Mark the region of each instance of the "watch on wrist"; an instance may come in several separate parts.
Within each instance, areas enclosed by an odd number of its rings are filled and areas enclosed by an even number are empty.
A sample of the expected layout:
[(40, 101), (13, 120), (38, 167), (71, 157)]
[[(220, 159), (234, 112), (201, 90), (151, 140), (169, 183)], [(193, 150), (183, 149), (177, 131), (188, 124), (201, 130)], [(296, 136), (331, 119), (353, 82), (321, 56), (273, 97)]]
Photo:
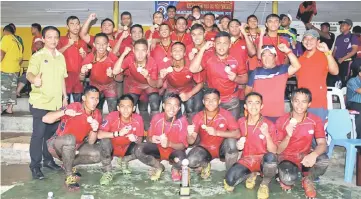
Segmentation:
[(323, 53), (327, 56), (328, 56), (332, 54), (332, 53), (331, 49), (330, 51)]

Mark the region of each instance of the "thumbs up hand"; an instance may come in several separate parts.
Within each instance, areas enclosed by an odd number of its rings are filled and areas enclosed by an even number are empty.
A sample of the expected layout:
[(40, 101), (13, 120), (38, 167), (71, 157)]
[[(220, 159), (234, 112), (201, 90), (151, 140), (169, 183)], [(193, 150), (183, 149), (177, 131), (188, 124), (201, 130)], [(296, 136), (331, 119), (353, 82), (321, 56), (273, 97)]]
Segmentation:
[(36, 76), (34, 80), (34, 83), (35, 87), (39, 88), (40, 86), (41, 88), (42, 82), (41, 78), (42, 76), (42, 72), (39, 72)]

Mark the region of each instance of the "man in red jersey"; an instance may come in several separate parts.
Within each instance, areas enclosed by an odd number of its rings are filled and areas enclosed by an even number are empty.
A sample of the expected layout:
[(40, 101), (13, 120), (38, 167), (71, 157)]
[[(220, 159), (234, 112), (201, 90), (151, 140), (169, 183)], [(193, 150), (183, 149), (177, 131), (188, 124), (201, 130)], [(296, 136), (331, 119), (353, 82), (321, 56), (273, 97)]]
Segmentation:
[(190, 34), (186, 32), (187, 28), (187, 20), (183, 17), (178, 17), (176, 21), (175, 30), (171, 33), (170, 37), (173, 42), (180, 42), (186, 45), (188, 45), (192, 43), (192, 39)]
[(164, 170), (164, 166), (159, 162), (162, 160), (166, 160), (170, 162), (172, 166), (172, 177), (173, 181), (181, 181), (181, 175), (180, 171), (182, 160), (186, 158), (185, 150), (188, 146), (187, 139), (187, 129), (188, 123), (186, 118), (180, 114), (181, 102), (180, 96), (171, 92), (166, 98), (163, 105), (164, 112), (156, 115), (152, 118), (151, 124), (148, 133), (147, 142), (138, 145), (135, 151), (136, 158), (145, 164), (152, 167), (150, 179), (154, 181), (158, 180)]
[(159, 113), (160, 100), (159, 93), (159, 88), (162, 84), (158, 80), (158, 67), (155, 61), (152, 57), (148, 56), (148, 42), (144, 39), (140, 39), (134, 43), (134, 48), (133, 53), (127, 56), (131, 49), (127, 47), (115, 65), (113, 72), (114, 75), (123, 74), (127, 77), (127, 82), (126, 89), (133, 98), (134, 100), (134, 104), (137, 105), (139, 98), (144, 91), (148, 96), (150, 104), (151, 112), (151, 116)]
[[(280, 26), (280, 19), (278, 15), (274, 14), (271, 14), (267, 16), (265, 25), (267, 28), (267, 34), (265, 35), (264, 29), (261, 29), (262, 31), (260, 35), (260, 38), (256, 40), (257, 45), (258, 43), (257, 55), (258, 59), (262, 60), (261, 55), (262, 47), (265, 45), (272, 45), (276, 47), (277, 46), (282, 43), (287, 45), (287, 47), (291, 47), (288, 41), (283, 37), (278, 35), (278, 30)], [(276, 49), (277, 53), (277, 60), (276, 64), (278, 65), (285, 64), (289, 63), (289, 60), (287, 58), (286, 54), (278, 49)]]
[[(107, 18), (106, 18), (101, 21), (101, 33), (104, 33), (108, 38), (109, 42), (109, 46), (107, 47), (107, 51), (111, 52), (116, 42), (116, 40), (113, 34), (114, 28), (115, 27), (114, 23), (111, 19)], [(85, 41), (86, 43), (92, 47), (94, 47), (93, 44), (95, 40), (95, 38), (94, 36), (90, 36), (88, 32), (90, 28), (91, 24), (91, 22), (95, 20), (97, 16), (96, 15), (95, 13), (91, 13), (88, 18), (85, 22), (81, 28), (79, 35), (81, 39)]]
[(66, 92), (68, 96), (68, 103), (70, 103), (70, 95), (72, 95), (74, 102), (81, 102), (81, 98), (83, 90), (83, 85), (79, 78), (81, 66), (83, 60), (87, 54), (87, 50), (88, 48), (86, 43), (82, 40), (81, 40), (79, 36), (80, 24), (78, 17), (74, 16), (69, 16), (66, 21), (67, 22), (68, 34), (65, 36), (61, 36), (57, 47), (59, 51), (64, 55), (66, 63), (68, 76), (65, 80), (66, 88)]
[(195, 147), (188, 153), (189, 167), (194, 169), (201, 170), (200, 174), (203, 179), (207, 179), (211, 173), (211, 168), (210, 161), (216, 158), (225, 159), (226, 167), (227, 171), (238, 160), (238, 151), (236, 145), (236, 139), (240, 137), (237, 121), (234, 118), (230, 112), (220, 107), (220, 94), (218, 90), (211, 88), (205, 90), (204, 93), (203, 102), (205, 106), (205, 110), (200, 112), (194, 116), (192, 125), (188, 126), (188, 133), (187, 140), (190, 145), (195, 145)]
[[(141, 143), (143, 139), (144, 131), (144, 126), (142, 117), (138, 114), (132, 112), (135, 110), (134, 102), (133, 98), (128, 94), (121, 96), (119, 100), (117, 108), (119, 110), (109, 113), (103, 121), (98, 134), (98, 139), (110, 138), (112, 143), (113, 152), (113, 156), (119, 157), (118, 162), (120, 169), (123, 174), (129, 174), (132, 172), (128, 167), (128, 162), (136, 158), (134, 152), (137, 143)], [(101, 180), (101, 185), (107, 185), (113, 180), (113, 176), (110, 172), (108, 176), (104, 176)]]
[(291, 65), (286, 64), (280, 65), (276, 65), (278, 54), (275, 47), (271, 45), (269, 46), (267, 45), (262, 47), (261, 54), (263, 67), (256, 68), (250, 76), (248, 83), (246, 87), (245, 92), (247, 94), (251, 92), (257, 92), (261, 94), (264, 98), (264, 107), (262, 110), (262, 115), (268, 119), (274, 122), (281, 116), (285, 114), (285, 109), (284, 100), (286, 85), (288, 78), (296, 73), (301, 67), (301, 66), (297, 58), (293, 53), (291, 49), (284, 44), (280, 44), (277, 48), (283, 53), (286, 53), (289, 58)]
[(165, 23), (170, 27), (170, 31), (174, 31), (175, 30), (176, 20), (176, 7), (172, 5), (171, 5), (167, 7), (167, 15), (168, 19), (163, 23)]
[(245, 67), (244, 63), (238, 60), (229, 54), (229, 49), (231, 45), (230, 35), (226, 32), (219, 32), (216, 37), (215, 42), (215, 54), (205, 54), (206, 50), (212, 47), (212, 42), (208, 41), (201, 49), (192, 61), (190, 67), (190, 72), (197, 73), (205, 69), (206, 77), (206, 81), (209, 88), (214, 88), (218, 90), (221, 94), (221, 102), (220, 106), (225, 109), (231, 112), (235, 118), (239, 118), (240, 114), (240, 102), (238, 96), (238, 85), (247, 83), (248, 79), (247, 71)]
[(276, 127), (273, 123), (265, 118), (263, 118), (260, 112), (263, 107), (262, 101), (263, 99), (259, 93), (251, 92), (245, 98), (245, 107), (249, 115), (238, 120), (239, 127), (241, 132), (241, 137), (237, 143), (237, 148), (243, 151), (241, 158), (227, 172), (224, 182), (224, 187), (227, 191), (232, 192), (237, 184), (246, 180), (246, 188), (251, 189), (255, 187), (257, 175), (256, 172), (263, 172), (263, 178), (257, 194), (259, 199), (265, 199), (269, 198), (269, 190), (268, 186), (273, 177), (276, 175), (277, 169), (277, 159), (276, 155), (277, 145)]
[(95, 108), (99, 102), (99, 90), (93, 86), (89, 86), (84, 90), (84, 94), (82, 97), (83, 103), (76, 102), (68, 105), (64, 109), (48, 113), (41, 119), (46, 123), (53, 123), (59, 120), (61, 120), (56, 134), (47, 141), (49, 152), (56, 158), (62, 160), (66, 176), (65, 184), (70, 191), (76, 190), (80, 188), (78, 182), (81, 175), (73, 167), (80, 164), (92, 164), (102, 162), (103, 169), (106, 173), (110, 171), (111, 167), (111, 155), (112, 147), (110, 139), (103, 139), (99, 142), (97, 142), (97, 135), (99, 124), (101, 123), (102, 117), (101, 112)]
[[(256, 40), (259, 38), (260, 34), (258, 26), (258, 18), (254, 15), (250, 15), (247, 19), (247, 23), (246, 32), (247, 32), (246, 36), (248, 36), (252, 42), (252, 43), (255, 47), (256, 51), (257, 49), (257, 48)], [(257, 56), (250, 57), (249, 55), (247, 63), (248, 73), (250, 75), (254, 69), (261, 65), (260, 64), (260, 63), (257, 57)]]
[[(190, 44), (186, 46), (186, 56), (187, 56), (189, 60), (193, 60), (196, 55), (200, 50), (206, 43), (205, 38), (205, 31), (204, 27), (200, 24), (195, 24), (191, 27), (190, 31), (192, 39), (193, 42)], [(207, 52), (204, 53), (214, 53), (214, 48), (212, 47), (205, 51)]]
[(41, 29), (41, 25), (37, 23), (33, 23), (31, 26), (31, 32), (33, 36), (31, 48), (32, 55), (33, 54), (44, 47), (44, 44), (42, 40)]
[(150, 29), (146, 31), (145, 36), (145, 37), (148, 41), (150, 39), (154, 40), (158, 40), (158, 43), (160, 38), (159, 31), (159, 26), (163, 23), (164, 17), (163, 13), (158, 11), (156, 11), (153, 15), (153, 24), (150, 28)]
[(97, 33), (94, 39), (94, 43), (95, 51), (87, 55), (83, 61), (80, 76), (81, 79), (84, 79), (87, 72), (91, 71), (89, 79), (90, 79), (90, 84), (98, 88), (101, 93), (100, 102), (98, 106), (99, 109), (102, 110), (105, 99), (107, 102), (109, 112), (116, 110), (117, 95), (116, 84), (114, 80), (113, 69), (114, 65), (118, 58), (112, 53), (107, 51), (107, 47), (109, 47), (109, 41), (107, 35), (103, 33)]
[(164, 96), (167, 96), (167, 93), (174, 93), (179, 94), (181, 99), (185, 106), (185, 110), (188, 120), (191, 121), (194, 115), (203, 109), (202, 97), (203, 79), (200, 73), (193, 74), (189, 71), (190, 61), (186, 57), (185, 50), (185, 46), (182, 42), (177, 42), (172, 45), (172, 56), (171, 65), (167, 68), (160, 70), (160, 78), (167, 83), (167, 87)]
[(204, 15), (204, 27), (206, 31), (205, 40), (208, 41), (214, 41), (218, 32), (218, 31), (215, 25), (215, 16), (214, 14), (209, 12)]
[[(292, 106), (292, 112), (285, 115), (278, 119), (276, 124), (279, 140), (277, 152), (279, 155), (278, 160), (279, 164), (278, 165), (280, 182), (282, 190), (290, 190), (295, 183), (298, 177), (298, 172), (301, 171), (303, 175), (302, 184), (307, 198), (316, 198), (316, 192), (314, 182), (316, 178), (324, 174), (329, 164), (329, 159), (325, 153), (327, 149), (324, 127), (322, 120), (317, 116), (307, 112), (312, 100), (311, 92), (305, 88), (300, 88), (292, 92), (291, 102)], [(315, 149), (311, 152), (312, 141), (315, 137), (317, 145)]]
[(170, 37), (170, 30), (169, 25), (168, 25), (164, 23), (159, 26), (160, 39), (159, 43), (157, 43), (155, 48), (150, 52), (151, 57), (155, 60), (158, 66), (159, 70), (166, 68), (171, 64), (171, 47), (173, 43)]

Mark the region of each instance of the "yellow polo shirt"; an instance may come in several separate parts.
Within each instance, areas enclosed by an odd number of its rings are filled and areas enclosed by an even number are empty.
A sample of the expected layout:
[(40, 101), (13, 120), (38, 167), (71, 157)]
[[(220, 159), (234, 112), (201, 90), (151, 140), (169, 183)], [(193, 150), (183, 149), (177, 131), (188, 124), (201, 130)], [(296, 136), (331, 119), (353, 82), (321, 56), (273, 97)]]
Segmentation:
[(44, 48), (33, 54), (29, 62), (27, 73), (31, 72), (32, 74), (36, 75), (42, 73), (41, 80), (42, 78), (42, 84), (40, 88), (35, 87), (32, 83), (32, 90), (30, 93), (29, 103), (35, 108), (39, 109), (48, 110), (57, 110), (62, 107), (62, 98), (64, 78), (67, 78), (66, 64), (64, 56), (60, 52), (56, 50), (56, 55), (57, 56), (53, 57), (48, 49), (44, 47)]
[(23, 56), (23, 48), (21, 44), (16, 38), (14, 35), (4, 35), (0, 42), (0, 46), (1, 50), (5, 52), (5, 56), (1, 62), (1, 72), (8, 73), (16, 73), (20, 71), (20, 62)]

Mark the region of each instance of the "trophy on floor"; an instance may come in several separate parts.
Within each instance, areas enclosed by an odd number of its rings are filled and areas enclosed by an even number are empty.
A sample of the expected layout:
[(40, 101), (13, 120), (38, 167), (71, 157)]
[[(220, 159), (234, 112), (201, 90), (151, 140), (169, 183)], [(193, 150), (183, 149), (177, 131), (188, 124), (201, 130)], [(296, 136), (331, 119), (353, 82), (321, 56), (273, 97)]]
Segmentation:
[(180, 199), (189, 199), (190, 197), (190, 170), (188, 166), (189, 165), (189, 161), (188, 159), (184, 159), (182, 162), (182, 178), (180, 190)]

